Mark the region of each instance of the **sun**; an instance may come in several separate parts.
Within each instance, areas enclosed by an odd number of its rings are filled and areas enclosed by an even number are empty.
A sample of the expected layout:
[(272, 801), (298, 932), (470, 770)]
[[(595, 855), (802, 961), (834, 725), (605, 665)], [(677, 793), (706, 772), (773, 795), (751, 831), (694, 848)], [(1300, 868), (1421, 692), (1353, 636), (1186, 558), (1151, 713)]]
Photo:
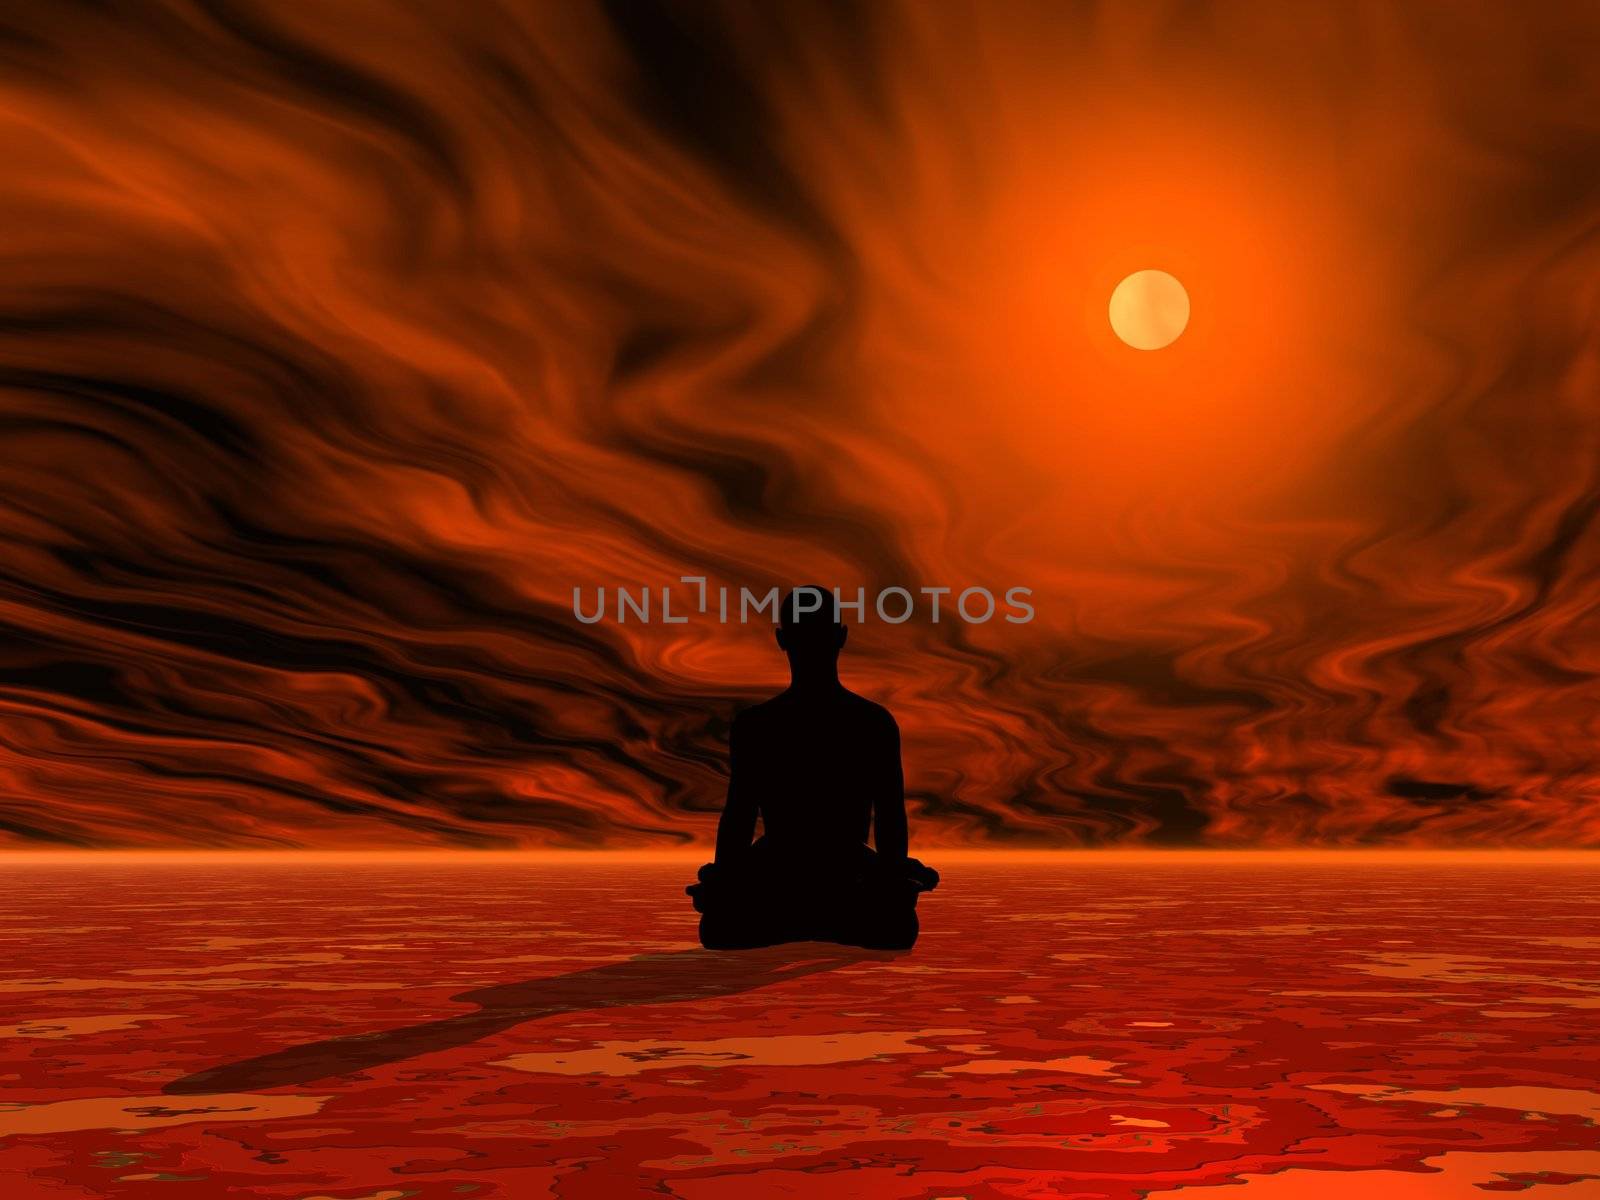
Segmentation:
[(1184, 332), (1190, 316), (1190, 300), (1182, 284), (1173, 276), (1161, 270), (1147, 269), (1134, 272), (1122, 280), (1113, 291), (1109, 306), (1110, 323), (1117, 336), (1129, 346), (1142, 350), (1155, 350), (1168, 346)]

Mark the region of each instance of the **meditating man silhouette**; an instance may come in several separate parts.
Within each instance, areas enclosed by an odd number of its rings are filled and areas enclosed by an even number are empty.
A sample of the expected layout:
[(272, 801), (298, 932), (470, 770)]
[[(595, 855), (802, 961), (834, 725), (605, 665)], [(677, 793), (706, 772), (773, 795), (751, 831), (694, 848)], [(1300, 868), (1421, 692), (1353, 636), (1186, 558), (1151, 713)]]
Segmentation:
[[(791, 591), (782, 604), (777, 640), (789, 659), (792, 681), (787, 691), (738, 715), (732, 727), (729, 790), (718, 830), (714, 862), (700, 869), (699, 882), (687, 889), (701, 915), (700, 939), (710, 949), (745, 948), (814, 939), (878, 949), (910, 949), (918, 934), (916, 896), (938, 884), (938, 873), (909, 857), (898, 726), (886, 709), (847, 690), (838, 679), (837, 660), (847, 636), (830, 590), (807, 585)], [(751, 843), (759, 816), (764, 835)], [(869, 829), (874, 833), (876, 851), (866, 845)]]

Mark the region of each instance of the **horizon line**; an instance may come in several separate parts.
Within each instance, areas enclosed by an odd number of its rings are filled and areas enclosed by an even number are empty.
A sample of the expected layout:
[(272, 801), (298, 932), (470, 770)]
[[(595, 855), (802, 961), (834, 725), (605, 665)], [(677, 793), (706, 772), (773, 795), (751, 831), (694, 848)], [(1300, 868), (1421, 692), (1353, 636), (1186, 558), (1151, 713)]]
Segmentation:
[[(645, 863), (701, 864), (712, 859), (712, 847), (668, 850), (606, 849), (327, 848), (188, 847), (0, 849), (0, 865), (27, 865), (113, 863), (181, 864), (207, 862), (286, 864), (323, 864), (434, 863), (593, 865)], [(991, 849), (930, 847), (921, 852), (937, 866), (943, 863), (1024, 862), (1096, 865), (1124, 863), (1165, 864), (1218, 862), (1267, 863), (1367, 862), (1372, 863), (1569, 863), (1600, 866), (1600, 848), (1362, 847), (1115, 848)]]

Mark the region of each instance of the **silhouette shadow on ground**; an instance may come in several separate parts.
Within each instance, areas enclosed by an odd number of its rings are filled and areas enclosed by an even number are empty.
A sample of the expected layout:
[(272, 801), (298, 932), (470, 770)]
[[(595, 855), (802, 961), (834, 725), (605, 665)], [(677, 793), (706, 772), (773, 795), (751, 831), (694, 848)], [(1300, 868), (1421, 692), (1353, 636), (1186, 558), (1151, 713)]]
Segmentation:
[(178, 1095), (247, 1091), (302, 1084), (332, 1076), (345, 1075), (463, 1045), (545, 1016), (609, 1008), (702, 1000), (728, 996), (865, 961), (893, 960), (898, 953), (814, 943), (767, 947), (730, 954), (700, 949), (635, 957), (563, 975), (491, 986), (451, 997), (454, 1001), (479, 1004), (478, 1011), (374, 1033), (353, 1034), (289, 1047), (260, 1056), (203, 1070), (166, 1084), (162, 1093)]

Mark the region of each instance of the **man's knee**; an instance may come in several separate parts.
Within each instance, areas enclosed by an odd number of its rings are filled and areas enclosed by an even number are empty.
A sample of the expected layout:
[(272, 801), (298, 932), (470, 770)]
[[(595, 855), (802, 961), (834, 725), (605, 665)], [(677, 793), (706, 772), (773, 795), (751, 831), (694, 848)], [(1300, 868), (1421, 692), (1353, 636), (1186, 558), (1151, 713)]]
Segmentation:
[(709, 913), (702, 916), (699, 923), (699, 940), (704, 949), (715, 950), (751, 949), (777, 944), (787, 939), (774, 936), (772, 930), (763, 928), (757, 924), (719, 913)]

